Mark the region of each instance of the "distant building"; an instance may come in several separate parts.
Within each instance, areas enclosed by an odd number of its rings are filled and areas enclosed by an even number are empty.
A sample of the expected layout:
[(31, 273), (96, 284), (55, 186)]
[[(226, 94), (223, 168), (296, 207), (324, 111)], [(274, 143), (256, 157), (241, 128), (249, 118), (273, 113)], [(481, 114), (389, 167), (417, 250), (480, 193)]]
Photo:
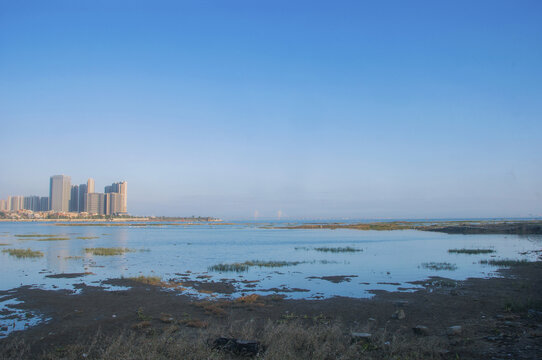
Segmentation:
[(94, 179), (90, 178), (89, 178), (87, 182), (87, 193), (94, 193), (95, 191), (95, 184)]
[(103, 215), (105, 212), (105, 194), (103, 193), (88, 193), (87, 196), (87, 212), (90, 214), (94, 214)]
[(106, 194), (116, 194), (119, 196), (114, 196), (111, 200), (110, 204), (114, 204), (110, 206), (111, 214), (127, 214), (127, 184), (126, 180), (121, 182), (113, 183), (112, 185), (106, 186), (104, 190)]
[(49, 198), (47, 197), (41, 197), (40, 200), (40, 211), (48, 211), (49, 209)]
[(71, 187), (71, 180), (69, 176), (61, 175), (55, 175), (50, 178), (50, 190), (49, 195), (50, 209), (54, 211), (61, 212), (65, 212), (69, 211), (70, 207)]
[(12, 211), (16, 211), (24, 209), (24, 197), (22, 196), (8, 196), (8, 202), (9, 210)]
[(39, 196), (26, 196), (28, 197), (24, 197), (24, 209), (31, 210), (35, 212), (37, 211), (41, 211), (41, 207), (40, 198)]
[(88, 184), (80, 184), (79, 187), (79, 191), (78, 196), (79, 194), (78, 207), (78, 212), (86, 212), (87, 210), (86, 205), (87, 185)]
[(7, 201), (5, 200), (0, 200), (0, 211), (8, 211)]
[(78, 212), (79, 210), (79, 186), (77, 185), (72, 185), (71, 188), (71, 193), (69, 207), (69, 211), (72, 212)]

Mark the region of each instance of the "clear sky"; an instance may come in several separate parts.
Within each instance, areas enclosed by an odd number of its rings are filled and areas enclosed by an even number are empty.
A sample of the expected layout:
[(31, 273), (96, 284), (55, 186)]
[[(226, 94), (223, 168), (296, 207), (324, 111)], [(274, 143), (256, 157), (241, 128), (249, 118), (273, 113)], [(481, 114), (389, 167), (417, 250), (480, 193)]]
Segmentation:
[(12, 195), (47, 195), (50, 175), (69, 174), (76, 185), (93, 176), (98, 191), (113, 181), (128, 180), (128, 210), (135, 214), (172, 215), (205, 215), (229, 218), (277, 217), (279, 210), (284, 217), (361, 218), (513, 217), (542, 215), (542, 1), (530, 1), (356, 1), (216, 1), (0, 0), (0, 199)]

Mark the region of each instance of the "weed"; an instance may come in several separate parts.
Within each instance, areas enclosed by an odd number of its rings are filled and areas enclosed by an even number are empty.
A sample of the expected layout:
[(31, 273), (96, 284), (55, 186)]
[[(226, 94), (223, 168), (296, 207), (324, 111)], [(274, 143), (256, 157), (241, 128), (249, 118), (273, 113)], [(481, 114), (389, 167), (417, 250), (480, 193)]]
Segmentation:
[(481, 259), (480, 264), (497, 266), (505, 266), (509, 267), (512, 266), (525, 264), (529, 263), (529, 261), (525, 259), (520, 260), (508, 259), (492, 259), (490, 260), (482, 260)]
[(330, 247), (321, 247), (313, 249), (320, 252), (343, 253), (346, 252), (359, 252), (363, 251), (362, 249), (358, 249), (351, 247), (334, 247), (336, 248)]
[(90, 253), (97, 256), (109, 256), (122, 255), (128, 252), (132, 252), (136, 251), (131, 249), (125, 248), (107, 248), (100, 247), (96, 248), (86, 248), (84, 249), (86, 253)]
[(298, 261), (270, 261), (254, 260), (246, 261), (242, 263), (224, 264), (218, 264), (208, 267), (208, 271), (229, 272), (242, 272), (247, 271), (251, 267), (275, 267), (294, 266), (303, 263)]
[(449, 248), (448, 253), (465, 254), (484, 254), (495, 253), (495, 250), (491, 249), (469, 249), (464, 248), (460, 249), (450, 249)]
[(2, 253), (7, 253), (12, 256), (14, 256), (18, 258), (35, 258), (42, 257), (44, 256), (43, 252), (39, 251), (34, 251), (30, 249), (6, 249), (2, 250)]
[(457, 265), (445, 262), (430, 262), (428, 263), (422, 263), (421, 266), (423, 268), (437, 271), (444, 270), (453, 271), (457, 269)]

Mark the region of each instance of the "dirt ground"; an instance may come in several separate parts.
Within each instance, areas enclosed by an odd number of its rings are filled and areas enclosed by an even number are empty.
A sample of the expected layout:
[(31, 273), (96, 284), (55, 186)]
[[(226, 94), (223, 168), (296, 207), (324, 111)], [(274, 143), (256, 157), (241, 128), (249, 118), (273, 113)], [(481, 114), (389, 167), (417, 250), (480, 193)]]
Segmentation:
[[(110, 339), (127, 333), (148, 339), (170, 330), (182, 331), (184, 337), (196, 336), (211, 341), (213, 336), (249, 336), (234, 329), (251, 324), (251, 336), (269, 349), (258, 356), (262, 358), (281, 358), (270, 356), (274, 343), (265, 334), (273, 326), (288, 324), (301, 329), (320, 329), (333, 326), (343, 339), (350, 339), (345, 346), (350, 355), (343, 358), (417, 358), (472, 359), (542, 359), (542, 262), (534, 262), (499, 271), (504, 277), (488, 279), (470, 279), (461, 282), (440, 278), (432, 278), (422, 282), (423, 289), (413, 292), (394, 292), (376, 291), (372, 299), (361, 299), (338, 297), (320, 300), (288, 300), (279, 294), (265, 296), (249, 295), (237, 300), (198, 300), (173, 290), (123, 279), (108, 280), (109, 284), (130, 286), (130, 290), (106, 291), (102, 288), (80, 284), (81, 293), (76, 295), (67, 290), (49, 291), (24, 286), (11, 291), (0, 292), (0, 296), (16, 298), (23, 302), (16, 306), (25, 311), (39, 312), (52, 320), (24, 331), (15, 332), (0, 341), (0, 358), (71, 358), (61, 352), (71, 346), (90, 344), (97, 333)], [(384, 350), (398, 339), (413, 351), (425, 346), (424, 350), (403, 356)], [(363, 339), (363, 345), (353, 350), (350, 344), (357, 341), (352, 332), (369, 333), (371, 337)], [(231, 284), (218, 284), (205, 287), (209, 291), (227, 291)], [(318, 357), (301, 351), (291, 358)], [(16, 344), (24, 344), (24, 350)], [(227, 359), (236, 356), (229, 353)], [(327, 355), (320, 358), (336, 358)]]

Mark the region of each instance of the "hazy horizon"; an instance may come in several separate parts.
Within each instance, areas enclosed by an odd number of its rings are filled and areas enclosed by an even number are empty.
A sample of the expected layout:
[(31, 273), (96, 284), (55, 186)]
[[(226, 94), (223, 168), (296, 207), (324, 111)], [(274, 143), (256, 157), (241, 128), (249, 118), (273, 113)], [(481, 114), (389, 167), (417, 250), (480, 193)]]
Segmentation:
[(303, 1), (154, 2), (0, 1), (0, 127), (3, 139), (0, 154), (0, 200), (10, 195), (48, 195), (50, 175), (71, 175), (72, 184), (83, 184), (90, 176), (96, 180), (96, 192), (115, 181), (128, 181), (128, 211), (134, 215), (209, 216), (232, 219), (282, 218), (477, 218), (542, 216), (542, 23), (540, 19), (542, 3), (535, 1), (464, 1), (444, 2), (424, 1), (375, 3)]

